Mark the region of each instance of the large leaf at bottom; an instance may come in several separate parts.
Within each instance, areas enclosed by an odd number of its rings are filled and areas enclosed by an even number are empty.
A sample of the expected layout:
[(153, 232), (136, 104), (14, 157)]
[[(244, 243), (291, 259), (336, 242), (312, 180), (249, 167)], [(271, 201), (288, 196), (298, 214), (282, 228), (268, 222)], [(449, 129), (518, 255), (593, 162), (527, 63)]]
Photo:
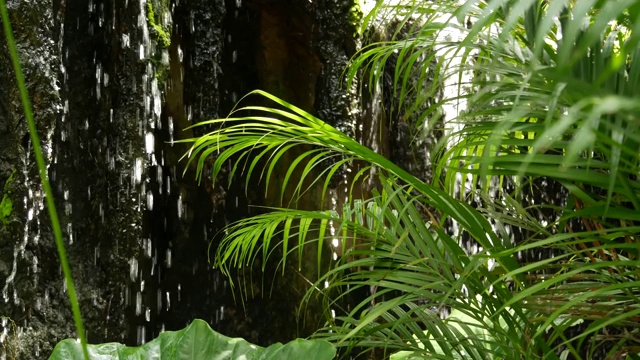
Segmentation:
[[(123, 359), (131, 360), (138, 359), (142, 360), (155, 359), (170, 360), (174, 359), (187, 360), (227, 360), (231, 359), (258, 360), (302, 359), (309, 360), (325, 360), (334, 359), (336, 352), (335, 347), (327, 341), (297, 339), (285, 344), (277, 343), (265, 348), (254, 345), (240, 338), (230, 338), (213, 331), (205, 321), (196, 319), (184, 329), (177, 331), (166, 331), (150, 342), (138, 347), (128, 347), (119, 343), (109, 343), (87, 346), (91, 360), (100, 360)], [(67, 339), (58, 343), (49, 360), (64, 360), (83, 359), (81, 344), (72, 339)]]

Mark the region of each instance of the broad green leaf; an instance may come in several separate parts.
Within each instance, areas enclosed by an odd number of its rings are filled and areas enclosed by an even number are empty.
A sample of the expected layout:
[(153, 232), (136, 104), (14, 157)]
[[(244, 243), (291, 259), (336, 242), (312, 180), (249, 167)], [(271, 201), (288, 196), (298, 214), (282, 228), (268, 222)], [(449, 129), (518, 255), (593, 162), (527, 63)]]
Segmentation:
[[(154, 359), (165, 360), (222, 360), (235, 359), (258, 360), (302, 359), (315, 360), (329, 360), (335, 358), (336, 350), (334, 346), (324, 340), (309, 340), (297, 339), (285, 344), (277, 343), (265, 348), (254, 345), (240, 338), (230, 338), (213, 331), (206, 322), (196, 319), (184, 329), (177, 331), (164, 331), (155, 339), (143, 345), (136, 347), (128, 347), (119, 343), (107, 343), (87, 346), (91, 360), (150, 360)], [(49, 360), (79, 360), (83, 359), (81, 346), (76, 340), (66, 339), (57, 344)]]

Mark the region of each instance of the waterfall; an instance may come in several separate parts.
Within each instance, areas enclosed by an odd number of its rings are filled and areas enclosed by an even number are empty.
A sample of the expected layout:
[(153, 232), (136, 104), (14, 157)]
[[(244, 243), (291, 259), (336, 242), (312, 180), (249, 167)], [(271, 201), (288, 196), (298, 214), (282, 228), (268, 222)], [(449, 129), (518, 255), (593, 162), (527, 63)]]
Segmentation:
[[(181, 328), (196, 317), (206, 320), (219, 332), (263, 345), (310, 334), (311, 327), (297, 328), (294, 315), (298, 302), (286, 286), (271, 300), (258, 298), (243, 305), (235, 300), (228, 281), (207, 262), (223, 227), (256, 211), (251, 205), (264, 205), (264, 189), (243, 189), (244, 179), (218, 179), (207, 177), (199, 184), (192, 169), (179, 160), (188, 148), (174, 141), (199, 135), (207, 129), (185, 130), (188, 126), (204, 120), (224, 116), (246, 92), (260, 87), (272, 91), (344, 129), (358, 111), (356, 97), (339, 87), (343, 70), (357, 48), (353, 25), (348, 18), (351, 1), (301, 2), (299, 7), (277, 2), (263, 7), (249, 1), (112, 0), (52, 1), (12, 1), (8, 4), (47, 161), (62, 224), (65, 242), (89, 342), (117, 341), (136, 346), (157, 336), (160, 331)], [(4, 317), (0, 328), (1, 358), (47, 356), (57, 341), (75, 335), (51, 230), (35, 168), (8, 57), (3, 55), (0, 59), (0, 115), (8, 120), (0, 125), (0, 143), (9, 145), (0, 157), (0, 183), (4, 184), (14, 170), (12, 223), (0, 227), (0, 275), (2, 291), (0, 315)], [(281, 308), (269, 320), (263, 321), (266, 308)]]

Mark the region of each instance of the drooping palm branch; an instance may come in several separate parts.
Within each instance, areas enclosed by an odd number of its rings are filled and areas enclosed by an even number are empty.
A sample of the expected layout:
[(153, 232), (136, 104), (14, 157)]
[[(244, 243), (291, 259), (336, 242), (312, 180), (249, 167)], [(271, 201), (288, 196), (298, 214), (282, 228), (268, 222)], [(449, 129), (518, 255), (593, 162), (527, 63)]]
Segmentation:
[[(216, 130), (193, 141), (190, 160), (198, 159), (197, 169), (201, 174), (207, 155), (217, 153), (213, 167), (213, 179), (231, 156), (237, 156), (233, 172), (243, 170), (248, 173), (264, 171), (264, 179), (270, 178), (274, 163), (295, 146), (315, 146), (301, 155), (294, 163), (305, 168), (300, 179), (287, 178), (284, 184), (304, 192), (305, 177), (326, 177), (322, 182), (325, 192), (329, 183), (328, 179), (345, 161), (366, 161), (377, 167), (386, 185), (382, 194), (359, 206), (353, 203), (340, 214), (334, 211), (304, 211), (292, 209), (279, 209), (241, 221), (230, 226), (214, 262), (227, 274), (232, 267), (247, 266), (258, 256), (268, 257), (273, 246), (281, 246), (284, 262), (291, 251), (303, 251), (305, 244), (317, 242), (318, 258), (322, 255), (322, 245), (331, 243), (330, 226), (335, 226), (334, 233), (359, 238), (361, 246), (347, 250), (342, 261), (328, 273), (321, 276), (318, 285), (311, 288), (326, 288), (327, 292), (352, 282), (350, 291), (375, 284), (380, 290), (359, 305), (353, 313), (339, 319), (332, 326), (334, 334), (341, 334), (344, 344), (360, 344), (363, 340), (361, 330), (378, 321), (380, 313), (400, 311), (401, 307), (415, 302), (416, 309), (428, 306), (436, 309), (469, 306), (469, 300), (482, 295), (501, 275), (488, 271), (488, 254), (478, 254), (473, 258), (467, 256), (456, 240), (442, 230), (442, 223), (450, 216), (488, 249), (495, 249), (506, 253), (510, 246), (501, 242), (482, 215), (478, 211), (419, 179), (335, 129), (294, 106), (261, 91), (255, 92), (275, 102), (279, 109), (253, 106), (241, 107), (237, 112), (252, 111), (252, 116), (213, 120), (202, 124), (225, 125)], [(434, 314), (415, 317), (408, 313), (405, 334), (414, 334), (419, 325), (412, 325), (433, 318)], [(348, 319), (355, 319), (358, 311), (365, 310), (370, 301), (379, 304), (354, 330)], [(325, 157), (336, 153), (343, 158), (324, 170), (314, 172)], [(494, 259), (505, 269), (517, 269), (518, 265), (511, 256)], [(406, 348), (405, 342), (412, 337), (398, 337), (396, 344), (387, 344), (388, 348)], [(427, 221), (417, 209), (428, 207), (437, 209)], [(389, 292), (395, 289), (404, 293), (389, 300)], [(377, 331), (378, 339), (372, 343), (381, 344), (381, 337), (389, 331)], [(479, 316), (479, 321), (495, 314), (484, 313)], [(504, 288), (504, 296), (509, 297), (511, 293)], [(371, 271), (354, 270), (374, 267)], [(384, 325), (398, 326), (401, 322)], [(321, 286), (326, 280), (330, 286)], [(516, 327), (517, 321), (508, 321)], [(442, 328), (448, 327), (440, 320)], [(512, 333), (523, 333), (521, 329)]]

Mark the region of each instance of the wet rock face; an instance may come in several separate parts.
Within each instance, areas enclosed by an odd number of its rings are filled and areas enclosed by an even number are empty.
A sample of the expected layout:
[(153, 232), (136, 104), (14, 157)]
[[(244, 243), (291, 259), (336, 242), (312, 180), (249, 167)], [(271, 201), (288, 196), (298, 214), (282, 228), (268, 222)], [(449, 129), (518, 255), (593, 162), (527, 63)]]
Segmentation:
[(65, 99), (64, 112), (59, 121), (54, 142), (57, 159), (51, 170), (59, 206), (64, 210), (62, 218), (73, 273), (80, 295), (81, 306), (89, 341), (95, 343), (110, 340), (131, 343), (136, 337), (139, 298), (138, 294), (140, 270), (137, 265), (142, 253), (142, 242), (146, 238), (142, 224), (145, 214), (148, 176), (146, 168), (155, 160), (145, 142), (156, 123), (159, 102), (153, 84), (154, 79), (149, 58), (152, 52), (151, 45), (139, 46), (149, 43), (142, 4), (125, 0), (112, 2), (102, 1), (67, 1), (64, 7), (63, 50), (64, 54), (63, 91)]
[[(0, 357), (24, 359), (40, 358), (48, 355), (53, 345), (50, 339), (67, 337), (73, 327), (69, 324), (70, 312), (64, 301), (62, 284), (53, 240), (50, 235), (47, 212), (43, 207), (43, 196), (37, 171), (33, 157), (28, 155), (32, 150), (27, 134), (27, 128), (3, 31), (0, 31), (2, 38), (0, 52), (0, 86), (2, 90), (0, 105), (0, 143), (3, 150), (0, 155), (0, 178), (1, 198), (6, 194), (12, 203), (12, 210), (6, 222), (0, 223), (0, 315), (3, 319), (0, 323), (0, 335), (3, 345), (0, 349)], [(57, 76), (61, 61), (60, 49), (57, 42), (60, 32), (60, 24), (57, 20), (59, 5), (54, 1), (12, 1), (7, 4), (15, 38), (22, 58), (22, 67), (30, 95), (38, 133), (43, 142), (44, 155), (50, 159), (52, 130), (62, 109), (60, 86)], [(65, 307), (56, 307), (57, 302), (62, 302)], [(12, 173), (12, 180), (6, 183)]]
[(316, 83), (322, 66), (315, 50), (312, 46), (312, 33), (313, 29), (312, 14), (302, 6), (301, 2), (270, 1), (255, 3), (260, 15), (259, 43), (257, 51), (256, 64), (260, 80), (260, 87), (308, 111), (314, 111)]
[(354, 124), (360, 107), (357, 103), (359, 99), (354, 89), (345, 89), (344, 84), (344, 72), (350, 59), (355, 53), (358, 47), (359, 38), (354, 35), (356, 31), (356, 25), (350, 20), (351, 12), (354, 2), (339, 0), (313, 2), (315, 22), (313, 34), (313, 43), (322, 65), (316, 88), (316, 97), (315, 101), (318, 117), (344, 132), (353, 136), (355, 128)]
[[(267, 293), (249, 301), (245, 310), (232, 296), (227, 280), (209, 266), (208, 259), (217, 244), (215, 236), (226, 224), (251, 214), (248, 204), (264, 205), (262, 190), (249, 189), (248, 197), (239, 177), (228, 190), (226, 177), (197, 184), (190, 169), (183, 178), (184, 163), (177, 161), (187, 149), (169, 142), (201, 134), (206, 128), (183, 132), (185, 127), (203, 120), (226, 115), (239, 98), (254, 88), (263, 88), (336, 124), (348, 117), (350, 101), (339, 93), (337, 82), (351, 52), (346, 50), (354, 32), (350, 23), (339, 18), (353, 6), (350, 2), (260, 1), (199, 1), (58, 0), (50, 1), (11, 1), (8, 5), (49, 168), (49, 172), (89, 342), (117, 341), (132, 345), (150, 340), (164, 329), (179, 329), (195, 317), (206, 319), (218, 331), (264, 345), (307, 335), (319, 326), (311, 320), (299, 327), (295, 318), (303, 281), (295, 270), (275, 284), (273, 298)], [(0, 66), (0, 197), (10, 189), (14, 208), (11, 224), (0, 224), (0, 277), (3, 290), (0, 314), (15, 320), (17, 333), (8, 320), (1, 323), (2, 341), (7, 356), (27, 359), (47, 356), (57, 341), (74, 335), (75, 330), (34, 162), (19, 99), (5, 44), (2, 40)], [(14, 183), (9, 189), (2, 186), (15, 169)], [(318, 207), (312, 198), (306, 207)]]

